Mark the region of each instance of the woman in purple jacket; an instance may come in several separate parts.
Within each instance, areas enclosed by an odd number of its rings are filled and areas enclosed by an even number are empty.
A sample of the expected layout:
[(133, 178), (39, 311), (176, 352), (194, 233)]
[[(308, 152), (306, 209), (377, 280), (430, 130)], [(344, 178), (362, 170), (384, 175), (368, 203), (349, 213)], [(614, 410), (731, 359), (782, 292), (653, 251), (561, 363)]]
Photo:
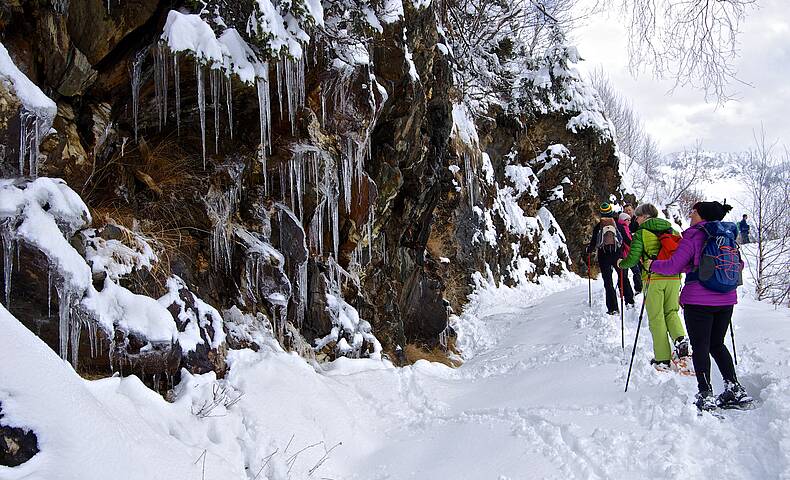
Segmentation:
[[(696, 396), (696, 406), (701, 410), (711, 410), (719, 406), (724, 407), (743, 406), (752, 400), (737, 380), (732, 358), (724, 342), (727, 330), (730, 325), (733, 308), (737, 301), (737, 290), (723, 293), (710, 290), (695, 280), (689, 281), (688, 275), (680, 296), (680, 303), (683, 307), (686, 326), (693, 350), (692, 358), (697, 378), (699, 392)], [(646, 265), (649, 271), (665, 275), (691, 272), (697, 269), (707, 236), (706, 232), (700, 227), (706, 222), (721, 221), (732, 206), (715, 202), (697, 202), (690, 211), (691, 227), (683, 232), (683, 237), (672, 257), (667, 260), (656, 260)], [(724, 380), (725, 390), (716, 398), (713, 394), (710, 378), (710, 356), (715, 360)]]

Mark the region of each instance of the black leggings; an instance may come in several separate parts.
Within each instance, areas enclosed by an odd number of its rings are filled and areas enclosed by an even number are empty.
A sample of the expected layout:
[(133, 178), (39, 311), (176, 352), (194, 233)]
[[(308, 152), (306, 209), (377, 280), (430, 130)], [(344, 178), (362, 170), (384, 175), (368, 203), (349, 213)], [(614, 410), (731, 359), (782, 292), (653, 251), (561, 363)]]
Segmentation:
[[(619, 311), (618, 300), (619, 285), (621, 273), (621, 269), (616, 267), (616, 262), (619, 256), (604, 256), (599, 253), (599, 265), (602, 275), (605, 289), (607, 310), (608, 312)], [(633, 290), (626, 274), (623, 278), (623, 291), (625, 303), (630, 305), (634, 303)], [(613, 284), (612, 276), (613, 270), (617, 275), (617, 285)]]
[(692, 358), (698, 384), (699, 391), (712, 390), (710, 372), (711, 366), (710, 357), (712, 356), (718, 367), (724, 380), (736, 382), (736, 376), (732, 358), (724, 342), (727, 330), (730, 325), (733, 309), (733, 305), (727, 306), (684, 305), (684, 311), (685, 323), (693, 351)]

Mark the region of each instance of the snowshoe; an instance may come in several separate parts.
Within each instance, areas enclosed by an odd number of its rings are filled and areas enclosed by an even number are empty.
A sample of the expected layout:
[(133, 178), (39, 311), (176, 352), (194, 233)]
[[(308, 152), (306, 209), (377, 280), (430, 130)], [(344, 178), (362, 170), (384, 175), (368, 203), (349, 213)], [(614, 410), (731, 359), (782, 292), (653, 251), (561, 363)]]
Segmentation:
[(662, 372), (670, 372), (671, 370), (671, 362), (669, 361), (658, 361), (655, 359), (651, 359), (650, 363), (657, 371)]
[(678, 357), (677, 350), (672, 353), (672, 369), (677, 373), (681, 375), (688, 376), (694, 376), (695, 372), (693, 368), (692, 358), (690, 356)]
[(701, 391), (695, 395), (695, 405), (699, 412), (711, 412), (715, 411), (718, 406), (717, 404), (717, 400), (712, 391), (708, 390), (709, 391)]
[(717, 403), (720, 408), (727, 409), (749, 409), (753, 408), (753, 399), (738, 382), (725, 381), (725, 390), (717, 397)]

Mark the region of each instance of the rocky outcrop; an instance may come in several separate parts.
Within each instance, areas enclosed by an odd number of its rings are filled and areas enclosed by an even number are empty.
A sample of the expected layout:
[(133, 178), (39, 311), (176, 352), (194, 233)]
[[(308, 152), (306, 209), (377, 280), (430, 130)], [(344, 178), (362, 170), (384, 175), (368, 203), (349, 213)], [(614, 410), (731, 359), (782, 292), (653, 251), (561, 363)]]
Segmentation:
[[(239, 74), (227, 78), (183, 53), (175, 55), (158, 42), (170, 10), (185, 6), (178, 2), (147, 1), (106, 5), (102, 0), (71, 0), (65, 13), (27, 2), (1, 10), (0, 21), (12, 26), (2, 41), (18, 52), (30, 52), (21, 69), (57, 101), (56, 131), (43, 142), (40, 173), (65, 179), (91, 209), (95, 232), (74, 243), (85, 258), (87, 239), (99, 237), (125, 243), (136, 235), (147, 239), (157, 259), (147, 266), (123, 271), (110, 281), (134, 294), (160, 300), (175, 324), (174, 341), (156, 344), (137, 331), (99, 329), (78, 341), (79, 367), (84, 374), (114, 370), (140, 375), (160, 388), (183, 367), (193, 373), (224, 372), (226, 348), (258, 348), (268, 334), (288, 348), (303, 350), (308, 343), (324, 358), (385, 354), (399, 362), (408, 343), (423, 348), (446, 347), (452, 315), (461, 311), (475, 283), (490, 281), (511, 285), (566, 271), (580, 254), (592, 224), (595, 205), (619, 188), (614, 144), (596, 128), (572, 128), (573, 111), (503, 109), (500, 104), (464, 106), (454, 85), (453, 60), (433, 10), (405, 2), (403, 15), (364, 29), (376, 39), (347, 59), (340, 54), (345, 45), (318, 34), (308, 46), (304, 67), (292, 58), (270, 58), (267, 83), (248, 84)], [(11, 311), (57, 350), (57, 319), (48, 306), (47, 257), (21, 249), (39, 267), (15, 269), (13, 282), (31, 287), (12, 289)], [(9, 146), (18, 138), (18, 105), (0, 81), (0, 144)], [(19, 174), (10, 148), (1, 168), (5, 178)], [(96, 291), (109, 274), (94, 270)], [(82, 319), (86, 326), (94, 321), (88, 311)], [(329, 9), (327, 24), (338, 21)]]
[(11, 467), (16, 467), (28, 461), (39, 452), (38, 443), (36, 435), (31, 431), (20, 428), (3, 425), (1, 409), (2, 405), (0, 403), (0, 466)]

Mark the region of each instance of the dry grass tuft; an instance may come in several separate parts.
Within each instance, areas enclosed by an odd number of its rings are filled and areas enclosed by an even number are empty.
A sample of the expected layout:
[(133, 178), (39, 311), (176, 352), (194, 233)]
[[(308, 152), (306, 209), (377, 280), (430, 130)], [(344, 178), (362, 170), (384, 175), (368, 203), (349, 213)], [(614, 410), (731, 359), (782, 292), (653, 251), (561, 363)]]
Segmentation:
[(154, 281), (153, 285), (143, 282), (138, 282), (141, 289), (146, 294), (155, 298), (161, 295), (165, 288), (165, 283), (172, 274), (171, 268), (172, 260), (178, 256), (188, 255), (191, 250), (197, 246), (197, 240), (185, 229), (171, 228), (167, 223), (156, 217), (152, 218), (139, 219), (131, 209), (117, 206), (93, 208), (91, 212), (94, 220), (94, 227), (99, 228), (109, 224), (117, 225), (125, 229), (123, 243), (133, 248), (136, 244), (132, 232), (142, 237), (151, 246), (159, 260), (153, 263), (150, 276)]
[[(419, 360), (428, 360), (426, 361), (441, 363), (450, 367), (455, 368), (459, 367), (462, 363), (457, 359), (457, 353), (455, 349), (454, 339), (448, 339), (448, 350), (444, 351), (440, 346), (436, 346), (430, 349), (424, 346), (411, 343), (407, 344), (404, 350), (404, 353), (409, 364), (412, 364)], [(450, 358), (451, 355), (456, 358)]]

